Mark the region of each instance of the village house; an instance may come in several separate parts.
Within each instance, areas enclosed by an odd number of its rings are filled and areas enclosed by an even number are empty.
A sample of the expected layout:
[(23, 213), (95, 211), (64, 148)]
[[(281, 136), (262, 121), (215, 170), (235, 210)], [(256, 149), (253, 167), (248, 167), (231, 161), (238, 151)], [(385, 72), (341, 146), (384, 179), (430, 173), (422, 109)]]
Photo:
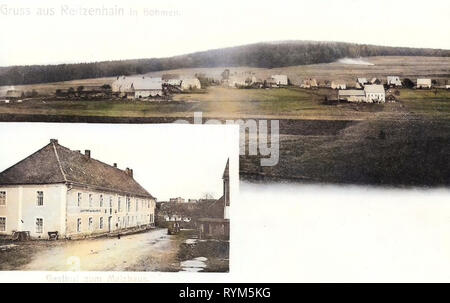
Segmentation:
[(198, 78), (192, 77), (181, 77), (178, 75), (164, 75), (163, 79), (163, 83), (170, 86), (178, 88), (181, 91), (193, 90), (197, 89), (201, 89), (201, 84)]
[(431, 79), (429, 79), (419, 78), (418, 80), (417, 78), (417, 83), (416, 87), (419, 88), (426, 88), (430, 89), (432, 87), (432, 83)]
[(338, 100), (342, 101), (355, 102), (366, 102), (366, 96), (364, 90), (338, 90)]
[(368, 82), (367, 78), (357, 78), (358, 85), (359, 83), (362, 87), (363, 86), (368, 83)]
[(24, 92), (20, 90), (8, 90), (6, 93), (6, 99), (13, 100), (17, 100), (24, 97)]
[(111, 86), (112, 92), (117, 94), (122, 97), (126, 97), (129, 99), (140, 99), (152, 97), (163, 96), (162, 79), (158, 77), (153, 78), (149, 77), (141, 76), (136, 76), (130, 77), (120, 76), (114, 81)]
[(279, 75), (273, 75), (272, 74), (271, 79), (273, 79), (278, 86), (287, 86), (289, 82), (288, 79), (287, 75), (283, 75), (277, 74)]
[(374, 77), (369, 81), (371, 85), (372, 84), (381, 84), (381, 82), (378, 78)]
[(201, 84), (198, 78), (182, 78), (181, 81), (181, 88), (184, 92), (186, 90), (190, 90), (201, 89)]
[(231, 76), (230, 76), (226, 82), (226, 84), (230, 87), (234, 87), (232, 88), (239, 87), (249, 87), (256, 83), (257, 81), (256, 77), (251, 75), (233, 75)]
[(230, 196), (229, 164), (229, 159), (227, 161), (224, 172), (222, 177), (223, 183), (223, 196), (214, 203), (210, 208), (212, 211), (208, 217), (198, 219), (198, 233), (199, 239), (216, 239), (229, 240), (230, 234), (229, 218)]
[(137, 99), (153, 97), (159, 97), (163, 96), (162, 83), (162, 78), (153, 78), (141, 77), (143, 78), (133, 79), (129, 92), (134, 93), (134, 99)]
[(181, 197), (177, 197), (175, 198), (170, 198), (169, 201), (171, 203), (185, 203), (185, 199)]
[(399, 77), (397, 76), (387, 76), (387, 85), (393, 87), (401, 87), (402, 85), (402, 84)]
[(306, 89), (314, 88), (318, 88), (318, 84), (316, 79), (304, 79), (301, 84), (300, 87), (303, 88), (308, 88)]
[(380, 103), (385, 103), (385, 91), (383, 85), (365, 85), (364, 90), (338, 90), (338, 100), (342, 101), (343, 100), (349, 102), (358, 102), (375, 103), (373, 102)]
[(346, 82), (342, 80), (335, 80), (331, 82), (331, 88), (334, 89), (345, 90), (346, 88)]
[(22, 232), (28, 232), (32, 238), (46, 238), (55, 233), (64, 238), (77, 238), (100, 234), (121, 232), (128, 229), (144, 229), (154, 225), (155, 203), (156, 199), (133, 179), (133, 169), (120, 170), (116, 164), (112, 166), (91, 158), (91, 152), (87, 149), (84, 154), (78, 151), (73, 151), (59, 144), (56, 139), (51, 139), (49, 144), (13, 166), (0, 173), (0, 234), (12, 235), (15, 231)]

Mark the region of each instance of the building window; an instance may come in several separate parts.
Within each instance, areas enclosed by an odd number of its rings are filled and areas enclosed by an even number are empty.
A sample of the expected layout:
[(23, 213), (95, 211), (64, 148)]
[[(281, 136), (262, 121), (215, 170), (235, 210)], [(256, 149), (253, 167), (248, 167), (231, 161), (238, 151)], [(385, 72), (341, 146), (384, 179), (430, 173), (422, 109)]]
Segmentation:
[(88, 227), (90, 231), (93, 229), (93, 219), (91, 216), (88, 221)]
[(6, 217), (0, 217), (0, 232), (5, 232), (6, 230)]
[(80, 207), (81, 206), (82, 198), (82, 193), (78, 193), (77, 200), (77, 206)]
[(93, 207), (93, 195), (91, 194), (89, 194), (89, 207)]
[(110, 195), (109, 202), (109, 207), (112, 208), (113, 203), (113, 199)]
[(37, 218), (36, 221), (36, 233), (43, 233), (43, 218)]
[(78, 218), (77, 221), (77, 232), (81, 232), (81, 225), (82, 223), (81, 218)]
[(44, 196), (43, 191), (37, 191), (37, 206), (43, 206), (44, 202), (44, 200), (43, 202)]
[(131, 202), (130, 197), (128, 197), (126, 198), (127, 204), (127, 212), (130, 212), (131, 204)]
[(100, 195), (100, 199), (99, 204), (100, 207), (103, 207), (103, 195)]
[(99, 222), (99, 228), (102, 229), (103, 229), (103, 217), (100, 217)]
[(136, 210), (137, 212), (139, 208), (138, 204), (139, 206), (139, 200), (136, 199)]
[(6, 206), (6, 191), (0, 191), (0, 206)]
[(121, 197), (118, 197), (118, 212), (121, 212)]

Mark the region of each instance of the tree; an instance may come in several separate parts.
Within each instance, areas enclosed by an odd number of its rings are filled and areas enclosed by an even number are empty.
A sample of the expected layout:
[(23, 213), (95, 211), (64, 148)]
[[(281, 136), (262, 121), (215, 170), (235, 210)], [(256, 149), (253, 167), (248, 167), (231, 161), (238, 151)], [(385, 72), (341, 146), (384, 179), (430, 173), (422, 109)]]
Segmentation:
[(409, 88), (413, 88), (415, 86), (414, 82), (410, 79), (409, 78), (405, 78), (403, 81), (403, 83), (404, 87)]
[(77, 88), (77, 92), (82, 92), (84, 90), (84, 86), (78, 86)]

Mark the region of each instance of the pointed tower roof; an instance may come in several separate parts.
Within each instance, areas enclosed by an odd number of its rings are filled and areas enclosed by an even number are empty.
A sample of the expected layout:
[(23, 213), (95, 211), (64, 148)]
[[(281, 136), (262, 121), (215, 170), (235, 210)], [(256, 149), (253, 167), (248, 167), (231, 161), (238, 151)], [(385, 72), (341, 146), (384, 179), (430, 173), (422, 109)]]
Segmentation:
[(229, 157), (227, 160), (226, 167), (225, 167), (222, 179), (229, 179)]

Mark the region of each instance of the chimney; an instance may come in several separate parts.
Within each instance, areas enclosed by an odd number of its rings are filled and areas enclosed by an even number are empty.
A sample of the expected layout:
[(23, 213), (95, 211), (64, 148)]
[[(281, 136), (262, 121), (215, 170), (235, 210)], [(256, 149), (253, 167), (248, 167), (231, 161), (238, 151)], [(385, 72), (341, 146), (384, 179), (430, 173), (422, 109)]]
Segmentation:
[(88, 156), (86, 157), (91, 158), (91, 151), (89, 150), (85, 150), (85, 156)]
[(50, 139), (50, 143), (58, 144), (58, 140), (56, 139)]
[(81, 153), (81, 151), (79, 150), (75, 150), (75, 152)]
[(114, 162), (113, 167), (117, 168), (117, 163), (115, 163)]

